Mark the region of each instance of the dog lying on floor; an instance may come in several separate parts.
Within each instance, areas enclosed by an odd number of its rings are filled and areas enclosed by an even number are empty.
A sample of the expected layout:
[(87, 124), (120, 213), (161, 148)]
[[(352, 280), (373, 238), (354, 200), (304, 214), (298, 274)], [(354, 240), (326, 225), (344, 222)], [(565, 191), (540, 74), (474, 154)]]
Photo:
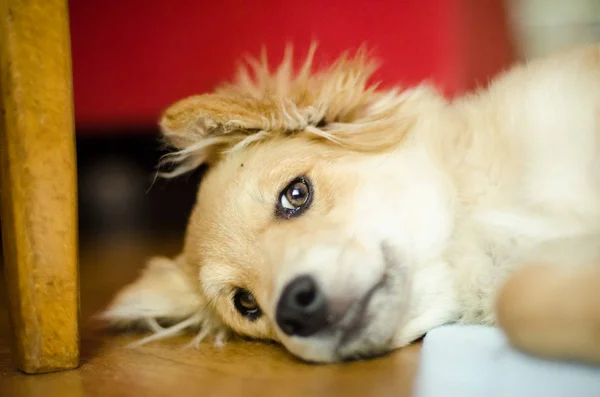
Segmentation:
[[(167, 142), (176, 150), (164, 159), (173, 166), (167, 176), (176, 176), (208, 165), (190, 218), (183, 251), (177, 258), (153, 258), (139, 279), (122, 290), (102, 316), (116, 326), (145, 325), (156, 332), (140, 344), (190, 329), (198, 330), (193, 345), (208, 337), (221, 344), (229, 334), (280, 342), (294, 355), (310, 362), (330, 362), (375, 356), (411, 343), (433, 328), (448, 323), (496, 324), (496, 294), (513, 272), (529, 263), (555, 264), (575, 271), (597, 261), (600, 248), (600, 46), (588, 46), (516, 66), (496, 79), (487, 89), (450, 101), (427, 85), (401, 90), (379, 90), (368, 81), (376, 67), (364, 51), (342, 57), (326, 70), (312, 71), (313, 46), (299, 71), (293, 71), (290, 51), (276, 70), (270, 73), (266, 60), (251, 59), (234, 83), (223, 85), (212, 93), (184, 99), (168, 108), (159, 122)], [(535, 286), (536, 278), (520, 284), (517, 291)], [(510, 304), (502, 310), (509, 323), (512, 315)], [(502, 303), (520, 294), (512, 289)], [(162, 329), (160, 320), (175, 324)], [(553, 300), (569, 302), (568, 295)]]

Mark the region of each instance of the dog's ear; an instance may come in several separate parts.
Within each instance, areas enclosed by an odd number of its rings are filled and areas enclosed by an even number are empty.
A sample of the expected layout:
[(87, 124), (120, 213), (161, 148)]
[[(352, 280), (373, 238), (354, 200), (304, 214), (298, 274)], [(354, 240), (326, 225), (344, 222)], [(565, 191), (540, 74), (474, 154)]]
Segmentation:
[(138, 279), (123, 288), (116, 296), (108, 307), (99, 317), (116, 327), (143, 326), (150, 326), (158, 321), (163, 321), (169, 323), (176, 323), (198, 315), (205, 309), (203, 298), (182, 266), (182, 258), (177, 258), (173, 260), (162, 257), (155, 257), (148, 262), (146, 267)]
[(160, 119), (159, 124), (164, 138), (169, 147), (176, 150), (163, 158), (162, 164), (175, 164), (175, 170), (161, 174), (167, 177), (177, 176), (197, 168), (203, 164), (210, 164), (216, 162), (222, 153), (234, 150), (269, 137), (292, 134), (318, 125), (325, 116), (326, 106), (311, 95), (317, 92), (310, 88), (311, 79), (309, 74), (312, 55), (307, 59), (298, 76), (292, 75), (291, 52), (288, 51), (282, 63), (274, 73), (270, 74), (265, 59), (264, 64), (254, 60), (248, 61), (254, 68), (255, 76), (251, 77), (246, 68), (242, 66), (236, 82), (224, 84), (213, 93), (188, 97), (173, 104), (165, 110)]
[(312, 122), (317, 123), (313, 109), (299, 109), (291, 100), (266, 94), (258, 98), (242, 90), (224, 90), (219, 92), (189, 97), (179, 101), (169, 107), (162, 115), (159, 124), (167, 144), (176, 150), (171, 161), (178, 163), (187, 163), (184, 172), (195, 168), (202, 164), (216, 161), (220, 151), (229, 149), (238, 142), (247, 138), (256, 139), (269, 135), (303, 130)]

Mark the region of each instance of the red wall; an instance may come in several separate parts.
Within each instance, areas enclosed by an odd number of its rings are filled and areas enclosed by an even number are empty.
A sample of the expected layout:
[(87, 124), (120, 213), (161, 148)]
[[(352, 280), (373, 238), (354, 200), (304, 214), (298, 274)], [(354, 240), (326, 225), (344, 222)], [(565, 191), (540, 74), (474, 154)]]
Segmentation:
[(293, 43), (300, 58), (305, 53), (312, 39), (320, 41), (317, 63), (330, 61), (346, 49), (354, 49), (365, 42), (384, 63), (376, 76), (386, 84), (413, 84), (429, 78), (438, 84), (450, 95), (472, 87), (475, 82), (483, 82), (511, 60), (511, 51), (506, 29), (503, 0), (364, 0), (307, 0), (300, 2), (281, 0), (169, 0), (70, 0), (76, 121), (80, 129), (104, 127), (144, 127), (153, 126), (161, 110), (170, 103), (185, 96), (203, 92), (233, 75), (236, 61), (245, 53), (259, 54), (261, 45), (266, 44), (273, 61), (279, 61), (286, 43)]

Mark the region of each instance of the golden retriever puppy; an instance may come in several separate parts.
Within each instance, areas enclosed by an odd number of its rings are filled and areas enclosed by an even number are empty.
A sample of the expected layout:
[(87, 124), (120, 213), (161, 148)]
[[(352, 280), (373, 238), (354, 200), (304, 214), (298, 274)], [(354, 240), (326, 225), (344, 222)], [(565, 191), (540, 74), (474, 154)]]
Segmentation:
[[(188, 329), (199, 329), (195, 343), (210, 335), (220, 344), (229, 333), (280, 342), (295, 356), (311, 362), (329, 362), (373, 356), (410, 344), (433, 328), (450, 322), (494, 324), (496, 295), (505, 280), (521, 265), (540, 261), (572, 267), (594, 262), (598, 257), (600, 238), (600, 46), (589, 46), (514, 67), (491, 83), (487, 89), (450, 101), (427, 85), (404, 89), (380, 90), (368, 83), (375, 66), (364, 51), (342, 57), (327, 69), (312, 71), (313, 46), (304, 64), (294, 72), (289, 51), (278, 69), (270, 72), (266, 59), (250, 61), (233, 83), (223, 85), (212, 93), (183, 99), (166, 110), (160, 122), (166, 141), (176, 150), (164, 160), (173, 165), (167, 176), (176, 176), (207, 164), (208, 170), (200, 186), (181, 255), (173, 259), (154, 258), (139, 279), (120, 292), (103, 316), (115, 325), (146, 324), (156, 332), (142, 343)], [(172, 322), (171, 328), (161, 328), (156, 321)], [(518, 288), (529, 289), (531, 280)]]

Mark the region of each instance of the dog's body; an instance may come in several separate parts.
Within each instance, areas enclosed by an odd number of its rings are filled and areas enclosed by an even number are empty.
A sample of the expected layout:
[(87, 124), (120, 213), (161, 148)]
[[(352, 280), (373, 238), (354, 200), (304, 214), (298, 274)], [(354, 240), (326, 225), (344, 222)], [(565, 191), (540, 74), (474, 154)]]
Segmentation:
[(365, 85), (372, 69), (366, 59), (343, 60), (322, 74), (309, 74), (310, 60), (294, 80), (287, 60), (273, 76), (264, 65), (254, 64), (255, 79), (243, 73), (237, 84), (223, 87), (214, 94), (186, 99), (168, 109), (161, 123), (167, 140), (180, 151), (174, 157), (185, 172), (207, 162), (208, 166), (189, 225), (184, 251), (176, 260), (156, 259), (141, 278), (121, 293), (104, 315), (114, 322), (127, 324), (150, 318), (183, 321), (175, 330), (199, 324), (205, 332), (233, 331), (243, 335), (282, 342), (293, 354), (308, 360), (326, 362), (378, 354), (408, 344), (435, 327), (450, 322), (495, 324), (495, 296), (505, 280), (518, 268), (530, 262), (549, 262), (567, 266), (587, 265), (600, 258), (600, 47), (590, 46), (515, 67), (492, 82), (489, 88), (450, 102), (426, 85), (401, 92), (378, 92)]

